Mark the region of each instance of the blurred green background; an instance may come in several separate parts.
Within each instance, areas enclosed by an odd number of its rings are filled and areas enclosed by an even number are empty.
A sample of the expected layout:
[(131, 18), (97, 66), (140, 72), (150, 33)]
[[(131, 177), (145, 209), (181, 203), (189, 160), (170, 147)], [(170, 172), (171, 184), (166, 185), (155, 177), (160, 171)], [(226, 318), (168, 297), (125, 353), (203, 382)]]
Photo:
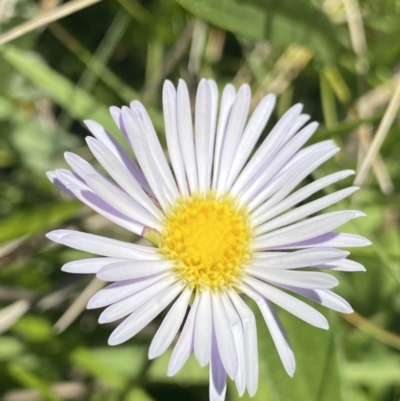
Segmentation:
[[(322, 124), (311, 142), (333, 138), (343, 150), (313, 174), (309, 181), (334, 171), (350, 168), (358, 170), (394, 92), (400, 84), (400, 0), (258, 0), (105, 0), (78, 10), (86, 1), (78, 0), (62, 4), (57, 0), (0, 0), (0, 264), (0, 401), (68, 400), (120, 401), (208, 400), (208, 369), (201, 369), (192, 358), (176, 377), (166, 378), (168, 354), (151, 363), (147, 361), (147, 349), (161, 316), (127, 344), (113, 348), (106, 345), (112, 326), (97, 325), (98, 311), (84, 311), (85, 301), (101, 285), (90, 277), (60, 273), (60, 265), (89, 255), (50, 243), (43, 234), (53, 228), (66, 227), (132, 241), (138, 239), (63, 195), (46, 180), (45, 171), (64, 166), (63, 151), (72, 150), (88, 160), (94, 160), (83, 142), (87, 133), (80, 121), (89, 117), (98, 121), (120, 138), (108, 113), (108, 106), (126, 104), (135, 98), (145, 102), (161, 139), (164, 135), (161, 105), (162, 80), (185, 78), (193, 95), (200, 77), (216, 78), (220, 91), (227, 82), (251, 84), (255, 105), (268, 91), (278, 94), (278, 103), (268, 128), (295, 102), (303, 102), (305, 111)], [(397, 115), (380, 149), (380, 153), (359, 193), (331, 209), (354, 208), (367, 212), (367, 217), (348, 224), (343, 230), (358, 233), (374, 241), (371, 247), (352, 250), (352, 258), (366, 265), (367, 273), (339, 273), (338, 292), (350, 301), (356, 313), (346, 316), (324, 310), (332, 329), (325, 333), (285, 313), (280, 313), (296, 355), (297, 369), (293, 380), (285, 374), (264, 323), (257, 314), (259, 335), (260, 385), (254, 401), (397, 401), (400, 397), (400, 232), (399, 228), (400, 182), (400, 123)], [(54, 12), (66, 5), (79, 6), (68, 16), (60, 20)], [(22, 35), (21, 24), (37, 20), (41, 26)], [(227, 400), (238, 401), (236, 389), (229, 384)], [(352, 177), (328, 191), (351, 185)], [(6, 32), (16, 32), (15, 39), (8, 38)], [(50, 23), (40, 24), (48, 15)]]

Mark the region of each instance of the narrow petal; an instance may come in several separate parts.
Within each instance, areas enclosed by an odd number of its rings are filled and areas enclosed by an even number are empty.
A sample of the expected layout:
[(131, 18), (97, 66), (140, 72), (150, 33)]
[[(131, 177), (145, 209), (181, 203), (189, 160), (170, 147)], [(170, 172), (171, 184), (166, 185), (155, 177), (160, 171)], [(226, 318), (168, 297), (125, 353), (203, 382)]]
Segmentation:
[(216, 136), (216, 129), (218, 109), (218, 98), (219, 94), (217, 85), (214, 80), (209, 79), (208, 81), (210, 85), (211, 91), (211, 101), (212, 105), (211, 108), (212, 112), (211, 119), (211, 126), (209, 134), (210, 137), (209, 142), (209, 155), (210, 155), (208, 163), (207, 172), (207, 189), (211, 190), (212, 171), (214, 162), (214, 151)]
[(145, 108), (139, 101), (136, 100), (131, 102), (130, 107), (137, 122), (141, 127), (148, 145), (148, 148), (154, 160), (156, 160), (159, 174), (162, 178), (165, 186), (174, 199), (178, 198), (179, 192), (162, 148), (151, 120)]
[(199, 295), (199, 303), (196, 316), (194, 335), (194, 353), (201, 367), (208, 365), (210, 361), (211, 353), (212, 322), (212, 313), (211, 294), (209, 289), (203, 289)]
[(221, 163), (222, 152), (224, 140), (226, 132), (227, 125), (230, 113), (235, 100), (236, 94), (235, 88), (230, 84), (225, 86), (222, 96), (219, 115), (215, 146), (214, 161), (213, 175), (212, 184), (212, 189), (215, 190), (217, 189), (218, 179), (220, 175)]
[(256, 108), (247, 124), (240, 141), (238, 148), (240, 151), (236, 153), (236, 157), (234, 158), (228, 181), (228, 187), (231, 187), (253, 150), (267, 123), (270, 117), (276, 101), (276, 95), (270, 94), (263, 98)]
[(283, 269), (293, 269), (314, 266), (321, 264), (329, 263), (339, 261), (343, 259), (349, 255), (349, 252), (331, 248), (319, 248), (315, 249), (307, 249), (286, 253), (269, 253), (267, 252), (258, 254), (257, 257), (252, 259), (249, 263), (251, 265), (258, 265), (263, 267)]
[(54, 171), (50, 171), (46, 173), (46, 174), (49, 180), (60, 189), (64, 192), (68, 194), (70, 196), (76, 199), (78, 199), (77, 198), (73, 192), (69, 190), (65, 184), (57, 177), (57, 173)]
[(213, 105), (212, 100), (211, 86), (207, 80), (203, 78), (200, 82), (197, 90), (195, 114), (195, 146), (198, 176), (199, 192), (205, 192), (209, 189), (208, 184), (209, 161), (212, 156), (210, 153), (210, 143), (211, 137), (210, 132), (212, 128)]
[(228, 182), (229, 175), (235, 158), (245, 125), (250, 105), (251, 96), (251, 92), (250, 88), (247, 84), (243, 84), (240, 88), (238, 92), (231, 110), (227, 124), (222, 150), (221, 157), (218, 181), (217, 191), (222, 193), (230, 189)]
[(331, 270), (342, 271), (352, 272), (357, 271), (366, 271), (365, 267), (361, 264), (357, 262), (351, 260), (345, 259), (339, 261), (330, 263), (322, 264), (316, 267), (326, 268)]
[(353, 310), (349, 303), (344, 299), (330, 290), (318, 289), (309, 289), (301, 288), (294, 286), (282, 286), (292, 292), (293, 292), (305, 297), (326, 307), (341, 313), (352, 313)]
[(113, 331), (109, 338), (108, 343), (110, 345), (117, 345), (127, 341), (134, 336), (148, 324), (172, 302), (184, 288), (182, 282), (178, 282), (161, 292), (148, 302), (129, 316)]
[(221, 356), (220, 356), (218, 343), (216, 339), (215, 332), (213, 336), (212, 349), (212, 357), (210, 365), (210, 372), (209, 393), (209, 397), (210, 401), (224, 401), (226, 394), (226, 384), (227, 374), (224, 367)]
[[(278, 228), (283, 227), (328, 207), (336, 203), (350, 195), (359, 189), (358, 187), (350, 187), (330, 194), (319, 199), (297, 208), (287, 213), (257, 227), (255, 231), (255, 236), (257, 236), (271, 231)], [(262, 214), (257, 221), (266, 221), (264, 216)]]
[[(264, 187), (276, 174), (280, 172), (282, 168), (308, 140), (316, 130), (319, 125), (315, 122), (308, 125), (304, 128), (290, 140), (273, 156), (262, 166), (259, 174), (255, 176), (250, 185), (247, 185), (240, 193), (241, 202), (244, 204), (249, 204), (249, 210), (252, 211), (260, 204), (255, 203), (254, 200), (255, 195), (259, 192), (259, 188)], [(248, 203), (252, 200), (251, 204)]]
[(199, 301), (199, 297), (200, 296), (196, 295), (187, 318), (180, 336), (174, 348), (169, 362), (168, 371), (168, 376), (173, 376), (180, 370), (187, 360), (193, 348), (194, 336), (194, 330), (195, 322)]
[(302, 248), (325, 247), (336, 247), (340, 248), (355, 247), (362, 247), (371, 245), (371, 242), (367, 239), (361, 236), (347, 233), (343, 233), (329, 232), (307, 240), (285, 244), (275, 247), (275, 249), (298, 249)]
[(300, 288), (319, 289), (329, 289), (338, 285), (339, 283), (337, 279), (329, 274), (316, 272), (300, 271), (282, 269), (266, 268), (262, 266), (255, 266), (251, 265), (246, 270), (247, 274), (258, 278), (264, 281), (268, 281), (277, 284), (296, 286)]
[(163, 354), (171, 344), (175, 337), (182, 323), (189, 305), (190, 298), (192, 294), (192, 290), (187, 287), (176, 301), (167, 314), (152, 340), (150, 346), (148, 355), (149, 359), (153, 359)]
[(115, 303), (124, 299), (152, 285), (161, 280), (165, 279), (171, 273), (167, 273), (159, 274), (151, 276), (117, 282), (110, 284), (96, 293), (88, 302), (86, 309), (93, 309), (105, 307)]
[(232, 331), (238, 358), (238, 372), (235, 381), (239, 396), (242, 396), (246, 388), (246, 360), (245, 355), (246, 351), (244, 341), (244, 335), (242, 323), (238, 313), (237, 312), (230, 299), (226, 293), (221, 293), (221, 298), (223, 302), (224, 307), (227, 314), (230, 326)]
[(123, 259), (111, 258), (90, 258), (76, 261), (68, 262), (62, 266), (61, 270), (65, 272), (77, 274), (95, 274), (103, 267), (108, 264), (119, 262), (123, 261)]
[[(102, 145), (110, 151), (117, 159), (129, 172), (144, 190), (148, 193), (152, 194), (150, 187), (143, 173), (130, 157), (125, 151), (118, 143), (101, 125), (96, 122), (92, 120), (85, 120), (84, 122), (87, 127), (96, 138), (100, 141)], [(120, 117), (120, 113), (118, 113), (118, 121)]]
[(142, 235), (143, 229), (146, 227), (141, 223), (127, 216), (117, 209), (108, 203), (100, 196), (94, 192), (87, 186), (85, 186), (80, 183), (74, 183), (66, 186), (70, 189), (79, 200), (98, 213), (122, 227), (138, 235)]
[(219, 352), (221, 357), (222, 363), (229, 377), (233, 379), (237, 376), (238, 370), (238, 359), (233, 336), (229, 323), (228, 318), (221, 299), (218, 293), (212, 293), (213, 321), (215, 334)]
[(103, 256), (114, 258), (135, 259), (139, 258), (143, 260), (162, 260), (161, 256), (155, 248), (148, 247), (107, 238), (91, 234), (69, 230), (56, 230), (46, 234), (47, 237), (53, 241), (70, 247), (75, 249)]
[[(284, 199), (287, 194), (287, 190), (285, 186), (279, 191), (277, 192), (268, 200), (269, 206), (262, 214), (262, 220), (267, 221), (299, 203), (320, 190), (355, 173), (351, 170), (345, 170), (340, 172), (323, 177), (300, 189), (291, 195)], [(261, 220), (255, 220), (253, 224), (258, 225)], [(282, 198), (281, 192), (284, 191), (285, 193)]]
[(145, 289), (115, 303), (105, 309), (98, 318), (99, 323), (109, 323), (123, 318), (132, 313), (144, 304), (155, 297), (163, 291), (170, 288), (178, 279), (173, 275), (169, 275), (162, 280), (159, 280)]
[(242, 322), (244, 338), (245, 354), (246, 387), (251, 398), (254, 396), (257, 390), (258, 384), (258, 353), (257, 334), (255, 317), (253, 313), (240, 296), (234, 290), (230, 290), (228, 294)]
[(290, 131), (293, 124), (301, 112), (302, 106), (300, 105), (295, 105), (287, 111), (274, 127), (262, 144), (257, 150), (239, 175), (231, 190), (234, 195), (238, 195), (243, 189), (247, 183), (251, 182), (253, 177), (259, 173), (262, 167), (289, 139), (289, 135), (285, 135)]
[(163, 105), (166, 139), (167, 141), (168, 151), (179, 189), (181, 194), (185, 196), (189, 195), (188, 187), (183, 159), (182, 151), (179, 139), (177, 121), (177, 99), (176, 91), (172, 83), (168, 80), (164, 82), (163, 93)]
[(265, 213), (273, 206), (283, 199), (306, 177), (313, 171), (339, 151), (339, 148), (333, 143), (331, 141), (310, 146), (297, 153), (281, 172), (274, 177), (254, 198), (251, 202), (252, 205), (259, 204), (260, 206), (252, 212), (252, 217), (255, 219), (261, 214)]
[(109, 281), (120, 281), (149, 276), (172, 270), (174, 265), (173, 262), (165, 260), (150, 261), (136, 260), (131, 260), (124, 262), (120, 262), (104, 266), (97, 274), (97, 276), (100, 280)]
[[(245, 277), (243, 281), (266, 298), (267, 299), (286, 310), (297, 317), (316, 327), (324, 329), (328, 329), (329, 325), (325, 317), (319, 312), (307, 304), (288, 294), (278, 289), (256, 279), (251, 277)], [(246, 294), (246, 287), (240, 286), (238, 287)]]
[(341, 211), (339, 212), (333, 212), (311, 218), (307, 220), (303, 221), (258, 237), (254, 241), (253, 246), (255, 250), (273, 248), (286, 244), (289, 244), (295, 240), (300, 241), (305, 241), (314, 238), (332, 230), (344, 224), (350, 220), (364, 215), (363, 213), (356, 211)]
[(177, 92), (177, 122), (180, 147), (182, 150), (182, 155), (189, 187), (191, 193), (197, 192), (199, 187), (194, 143), (193, 128), (189, 95), (187, 86), (183, 80), (179, 80)]
[(119, 186), (133, 199), (137, 202), (150, 213), (159, 220), (163, 218), (163, 214), (145, 192), (141, 185), (126, 167), (114, 156), (112, 152), (108, 149), (100, 142), (92, 138), (88, 137), (87, 140), (88, 145), (94, 155), (99, 162), (105, 169)]
[(133, 220), (137, 221), (146, 227), (151, 227), (161, 232), (162, 227), (159, 219), (155, 217), (137, 202), (110, 181), (99, 175), (89, 175), (84, 177), (85, 179), (91, 189), (99, 196), (116, 210), (123, 210), (125, 215)]
[(146, 139), (146, 135), (141, 124), (139, 124), (137, 116), (136, 118), (131, 109), (127, 107), (123, 107), (121, 111), (121, 117), (123, 125), (126, 130), (132, 148), (138, 160), (140, 166), (154, 194), (164, 211), (168, 210), (170, 206), (174, 201), (174, 196), (170, 191), (166, 183), (160, 173), (160, 169), (157, 163), (157, 159), (154, 158), (148, 143)]
[(250, 287), (244, 285), (245, 293), (255, 301), (260, 309), (267, 326), (275, 345), (283, 365), (286, 371), (291, 378), (294, 374), (296, 365), (294, 355), (289, 341), (280, 320), (269, 301), (264, 298)]

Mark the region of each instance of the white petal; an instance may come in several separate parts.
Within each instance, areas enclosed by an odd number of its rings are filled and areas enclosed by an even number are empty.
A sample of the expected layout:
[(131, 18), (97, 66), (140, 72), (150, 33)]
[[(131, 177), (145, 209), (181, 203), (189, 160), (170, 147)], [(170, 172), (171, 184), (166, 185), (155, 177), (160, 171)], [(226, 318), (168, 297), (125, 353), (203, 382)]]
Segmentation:
[(218, 108), (218, 98), (219, 94), (217, 85), (214, 80), (209, 79), (208, 81), (210, 85), (211, 91), (211, 104), (212, 104), (211, 108), (212, 112), (211, 119), (211, 126), (209, 136), (210, 134), (209, 146), (210, 144), (209, 151), (210, 156), (207, 171), (207, 187), (210, 191), (211, 187), (211, 180), (214, 158), (214, 150), (216, 135), (216, 128)]
[(65, 152), (64, 157), (66, 161), (75, 172), (76, 173), (82, 178), (86, 175), (93, 174), (100, 174), (100, 172), (89, 163), (88, 162), (77, 155), (73, 153), (69, 152)]
[(109, 338), (108, 343), (110, 345), (117, 345), (127, 341), (134, 336), (148, 324), (174, 300), (183, 289), (184, 287), (181, 282), (178, 282), (160, 293), (140, 308), (134, 312), (121, 323), (112, 333)]
[(163, 354), (171, 344), (175, 337), (182, 323), (189, 305), (190, 298), (192, 294), (192, 289), (186, 288), (168, 312), (153, 338), (150, 346), (148, 355), (149, 359), (153, 359)]
[(303, 296), (311, 300), (331, 309), (341, 313), (352, 313), (353, 310), (349, 303), (344, 299), (330, 290), (316, 289), (308, 289), (300, 288), (293, 286), (284, 286), (284, 288)]
[(86, 308), (89, 309), (94, 309), (108, 306), (128, 297), (152, 285), (158, 281), (165, 279), (171, 273), (166, 273), (155, 275), (148, 277), (126, 280), (119, 282), (112, 283), (99, 291), (88, 301)]
[(157, 159), (154, 158), (146, 138), (146, 134), (134, 115), (131, 109), (127, 107), (123, 107), (121, 111), (122, 121), (127, 133), (131, 145), (138, 160), (140, 166), (154, 194), (164, 211), (168, 210), (170, 204), (174, 203), (174, 197), (167, 186), (162, 176), (161, 176), (159, 167), (157, 163)]
[(123, 259), (111, 258), (90, 258), (76, 261), (68, 262), (62, 266), (61, 270), (65, 272), (79, 274), (89, 274), (96, 273), (103, 267), (108, 264), (119, 262), (123, 261)]
[(263, 98), (256, 108), (247, 124), (239, 143), (238, 149), (241, 149), (236, 154), (229, 176), (228, 183), (228, 187), (231, 187), (244, 165), (262, 133), (270, 117), (276, 101), (276, 95), (270, 94)]
[(289, 132), (294, 122), (301, 112), (302, 106), (300, 105), (295, 105), (287, 111), (274, 127), (262, 144), (257, 150), (238, 177), (231, 190), (232, 194), (237, 195), (242, 191), (246, 184), (250, 182), (254, 176), (258, 174), (263, 165), (278, 151), (289, 138), (289, 135), (284, 135)]
[[(288, 294), (272, 286), (251, 277), (245, 277), (243, 281), (266, 298), (289, 312), (299, 318), (316, 327), (324, 329), (328, 329), (329, 325), (325, 317), (319, 312), (307, 304)], [(241, 286), (239, 288), (246, 294), (246, 288)]]
[(235, 379), (237, 390), (240, 396), (242, 396), (246, 388), (246, 361), (245, 354), (248, 350), (245, 350), (244, 337), (243, 328), (241, 320), (237, 312), (230, 299), (226, 293), (221, 292), (221, 298), (228, 317), (229, 322), (232, 331), (238, 358), (238, 373)]
[(220, 297), (218, 293), (213, 293), (212, 295), (213, 319), (214, 329), (219, 352), (221, 357), (222, 363), (229, 377), (233, 379), (235, 378), (238, 372), (238, 360), (233, 335), (229, 323), (228, 318)]
[(248, 263), (252, 265), (257, 265), (270, 268), (287, 269), (293, 269), (314, 266), (327, 263), (339, 261), (343, 259), (349, 255), (349, 252), (331, 248), (319, 248), (315, 249), (306, 249), (288, 253), (262, 252), (256, 254), (255, 257)]
[(129, 261), (116, 263), (105, 266), (97, 273), (97, 277), (101, 280), (108, 281), (120, 281), (149, 276), (169, 271), (174, 267), (173, 262), (165, 260), (150, 261), (136, 260)]
[(177, 120), (177, 108), (176, 91), (173, 85), (170, 81), (165, 81), (163, 89), (163, 106), (165, 126), (165, 131), (167, 143), (171, 164), (173, 168), (179, 189), (182, 195), (187, 196), (189, 193), (186, 177), (185, 168), (184, 166), (178, 133)]
[(189, 93), (186, 84), (183, 80), (179, 80), (177, 92), (177, 121), (179, 140), (184, 164), (189, 187), (191, 193), (197, 192), (199, 187), (194, 144), (192, 120)]
[[(255, 231), (255, 236), (257, 236), (292, 223), (328, 207), (338, 202), (358, 190), (358, 187), (350, 187), (345, 189), (335, 192), (297, 208), (287, 213), (257, 227)], [(266, 221), (265, 216), (261, 215), (253, 224), (257, 226), (257, 222)]]
[(207, 80), (203, 78), (200, 82), (197, 91), (195, 111), (195, 146), (197, 166), (199, 191), (201, 192), (205, 192), (209, 189), (208, 184), (208, 177), (210, 158), (212, 158), (212, 154), (210, 152), (211, 147), (210, 142), (212, 138), (210, 134), (212, 127), (213, 105), (212, 100), (211, 86)]
[(264, 281), (268, 281), (273, 283), (294, 286), (302, 288), (319, 289), (329, 289), (338, 285), (339, 283), (337, 279), (329, 274), (316, 272), (300, 271), (282, 269), (268, 268), (261, 266), (255, 266), (251, 265), (246, 270), (247, 273)]
[(245, 285), (246, 294), (254, 300), (259, 307), (275, 345), (283, 365), (286, 371), (291, 378), (294, 374), (296, 365), (294, 355), (289, 341), (280, 320), (269, 301), (268, 301), (251, 288)]
[(215, 146), (214, 161), (213, 175), (212, 184), (212, 189), (216, 190), (218, 184), (218, 180), (220, 173), (222, 152), (226, 129), (229, 117), (233, 104), (235, 100), (236, 94), (235, 88), (230, 84), (225, 86), (222, 96), (219, 115)]
[(366, 271), (365, 267), (361, 264), (357, 262), (351, 260), (345, 259), (339, 261), (330, 263), (322, 264), (317, 267), (326, 268), (327, 268), (331, 270), (341, 271), (345, 271), (349, 272), (354, 271)]
[(245, 125), (250, 105), (251, 95), (250, 87), (246, 84), (243, 84), (240, 88), (236, 96), (235, 101), (232, 107), (227, 124), (226, 131), (222, 148), (217, 190), (218, 192), (222, 193), (229, 190), (228, 181), (229, 176), (234, 160), (235, 156), (238, 151), (238, 147)]
[(151, 154), (157, 165), (159, 174), (162, 178), (166, 188), (175, 200), (178, 196), (179, 192), (169, 166), (151, 120), (144, 106), (138, 101), (131, 101), (130, 107), (134, 116), (137, 120), (138, 125), (140, 125), (145, 135), (145, 139)]
[(59, 178), (57, 177), (57, 173), (54, 171), (48, 171), (46, 174), (49, 180), (60, 189), (64, 192), (68, 194), (70, 196), (76, 199), (76, 197), (73, 192), (68, 189), (65, 184), (61, 182)]
[(199, 303), (196, 316), (194, 335), (194, 353), (201, 367), (207, 366), (210, 360), (211, 352), (212, 324), (212, 315), (211, 294), (209, 289), (204, 289), (199, 294)]
[(281, 192), (283, 191), (286, 193), (282, 196), (287, 196), (287, 189), (284, 187), (273, 195), (267, 202), (270, 206), (262, 212), (262, 218), (266, 221), (278, 215), (284, 211), (297, 204), (325, 187), (354, 174), (354, 171), (350, 170), (345, 170), (340, 172), (332, 174), (317, 180), (306, 186), (300, 189), (285, 199), (282, 198)]
[(137, 202), (111, 182), (105, 178), (99, 175), (89, 175), (84, 177), (90, 188), (99, 196), (116, 210), (121, 210), (128, 217), (147, 227), (153, 228), (161, 232), (162, 227), (160, 220), (146, 210)]
[(209, 397), (210, 401), (224, 401), (226, 394), (226, 381), (227, 375), (222, 362), (217, 343), (214, 333), (213, 338), (213, 342), (212, 357), (210, 365), (210, 372), (209, 393)]
[(64, 169), (58, 169), (54, 171), (54, 174), (56, 178), (61, 184), (67, 188), (67, 192), (68, 191), (73, 194), (71, 195), (76, 198), (78, 197), (69, 189), (72, 186), (78, 187), (84, 190), (91, 191), (91, 190), (80, 176), (74, 172)]
[(47, 237), (53, 241), (79, 250), (95, 254), (114, 258), (135, 259), (139, 258), (145, 260), (162, 260), (161, 256), (155, 248), (148, 247), (107, 238), (91, 234), (69, 230), (56, 230), (46, 234)]
[[(110, 151), (129, 172), (145, 191), (152, 193), (149, 185), (143, 173), (130, 157), (114, 138), (99, 124), (97, 122), (90, 120), (85, 120), (84, 122), (87, 127), (92, 133), (102, 144), (106, 148)], [(118, 121), (120, 117), (120, 110), (119, 109), (118, 117)]]
[(240, 192), (241, 203), (249, 204), (249, 210), (252, 211), (262, 202), (257, 203), (254, 200), (255, 195), (259, 192), (259, 188), (264, 187), (282, 168), (308, 140), (318, 127), (318, 124), (314, 122), (308, 125), (304, 128), (281, 148), (277, 153), (264, 163), (258, 175), (254, 177), (250, 185), (248, 185)]
[(144, 191), (139, 183), (127, 168), (115, 157), (111, 151), (98, 141), (92, 138), (88, 137), (87, 140), (88, 145), (95, 157), (120, 187), (144, 208), (159, 220), (163, 218), (163, 214), (155, 205), (149, 197)]
[(147, 302), (155, 298), (159, 294), (170, 287), (177, 281), (177, 277), (174, 275), (170, 275), (165, 278), (155, 283), (141, 291), (135, 293), (113, 304), (105, 309), (100, 315), (98, 320), (100, 324), (109, 323), (121, 319), (135, 311)]
[(356, 211), (342, 211), (338, 212), (333, 212), (314, 217), (304, 221), (280, 229), (267, 234), (262, 235), (256, 238), (253, 243), (253, 248), (257, 250), (262, 249), (273, 248), (281, 246), (285, 244), (289, 244), (295, 241), (304, 241), (318, 236), (337, 228), (352, 219), (363, 216), (363, 213)]
[(244, 335), (245, 357), (246, 383), (248, 392), (251, 398), (255, 395), (258, 385), (258, 353), (257, 334), (255, 317), (252, 311), (235, 291), (231, 290), (227, 293), (240, 317), (242, 322)]
[(304, 241), (294, 242), (290, 244), (286, 244), (276, 247), (276, 249), (296, 249), (300, 248), (321, 247), (359, 247), (368, 246), (372, 243), (367, 239), (361, 236), (347, 233), (342, 233), (330, 232)]
[(140, 236), (143, 233), (144, 225), (130, 218), (118, 210), (113, 207), (108, 203), (100, 196), (95, 193), (87, 186), (86, 187), (81, 184), (74, 184), (67, 185), (68, 189), (72, 191), (77, 198), (82, 202), (91, 208), (111, 221)]
[(339, 148), (330, 142), (313, 145), (298, 152), (279, 174), (259, 192), (252, 202), (262, 205), (252, 212), (252, 216), (255, 220), (260, 214), (264, 214), (272, 207), (283, 199), (306, 177), (319, 166), (338, 152)]
[(196, 295), (187, 318), (180, 336), (174, 348), (169, 362), (168, 371), (167, 376), (173, 376), (180, 370), (187, 360), (190, 354), (193, 347), (194, 335), (194, 328), (198, 305), (199, 303), (199, 297), (200, 296)]

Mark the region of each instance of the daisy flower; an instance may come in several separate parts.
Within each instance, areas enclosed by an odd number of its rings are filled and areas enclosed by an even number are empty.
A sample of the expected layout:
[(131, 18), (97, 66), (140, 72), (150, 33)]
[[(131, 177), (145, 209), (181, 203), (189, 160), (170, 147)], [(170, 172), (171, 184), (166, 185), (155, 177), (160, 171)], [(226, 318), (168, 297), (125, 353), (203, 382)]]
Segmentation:
[(230, 84), (225, 87), (218, 108), (218, 90), (215, 81), (203, 79), (198, 86), (193, 121), (188, 90), (182, 79), (176, 88), (167, 80), (163, 89), (165, 132), (169, 158), (165, 155), (147, 112), (140, 102), (134, 100), (129, 107), (111, 107), (111, 115), (135, 154), (138, 165), (103, 127), (93, 121), (85, 121), (94, 137), (87, 137), (87, 145), (107, 174), (103, 173), (75, 154), (66, 153), (65, 157), (72, 170), (59, 169), (48, 174), (54, 184), (118, 225), (150, 241), (146, 246), (68, 230), (51, 231), (47, 236), (55, 242), (100, 256), (67, 263), (61, 270), (71, 273), (95, 274), (99, 279), (112, 283), (94, 295), (86, 306), (90, 309), (106, 307), (99, 317), (100, 324), (122, 320), (109, 337), (109, 345), (117, 345), (127, 341), (169, 307), (150, 345), (149, 358), (153, 359), (164, 353), (178, 335), (168, 367), (168, 375), (175, 375), (193, 352), (201, 367), (209, 365), (210, 379), (210, 401), (225, 399), (227, 377), (234, 379), (240, 396), (247, 390), (251, 397), (256, 393), (258, 381), (258, 354), (255, 316), (243, 298), (250, 297), (258, 305), (287, 373), (292, 376), (295, 370), (295, 359), (287, 337), (274, 309), (275, 304), (317, 328), (328, 329), (328, 322), (322, 314), (294, 295), (308, 299), (342, 313), (353, 311), (346, 301), (330, 290), (338, 284), (337, 278), (320, 270), (361, 271), (363, 266), (346, 258), (350, 253), (337, 248), (366, 246), (370, 242), (359, 235), (334, 232), (339, 226), (364, 214), (354, 210), (337, 211), (309, 217), (352, 194), (358, 188), (350, 187), (305, 203), (306, 199), (328, 186), (353, 174), (349, 169), (315, 180), (298, 190), (300, 182), (340, 149), (330, 140), (302, 148), (317, 128), (316, 122), (306, 124), (310, 117), (302, 113), (302, 106), (298, 104), (290, 108), (256, 149), (256, 145), (271, 115), (275, 102), (275, 95), (265, 96), (248, 119), (251, 96), (249, 85), (242, 85), (238, 91)]

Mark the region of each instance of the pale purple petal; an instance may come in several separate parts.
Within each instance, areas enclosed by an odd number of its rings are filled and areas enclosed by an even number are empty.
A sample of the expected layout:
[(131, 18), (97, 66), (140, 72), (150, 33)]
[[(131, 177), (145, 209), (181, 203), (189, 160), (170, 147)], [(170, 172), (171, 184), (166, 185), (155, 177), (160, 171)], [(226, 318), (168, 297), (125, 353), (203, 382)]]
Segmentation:
[(180, 336), (174, 348), (169, 362), (167, 376), (173, 376), (180, 370), (187, 360), (193, 348), (194, 336), (194, 329), (197, 310), (199, 302), (199, 298), (198, 294), (197, 294), (192, 305), (186, 321)]
[(190, 298), (193, 291), (187, 287), (176, 301), (169, 311), (153, 338), (148, 352), (149, 359), (153, 359), (163, 354), (171, 344), (179, 329), (182, 323), (189, 305)]
[(104, 266), (97, 274), (97, 276), (100, 280), (109, 281), (120, 281), (149, 276), (173, 270), (174, 265), (173, 262), (165, 260), (150, 261), (148, 260), (131, 260), (129, 261), (119, 262)]
[(143, 306), (135, 311), (120, 324), (112, 333), (109, 338), (108, 343), (110, 345), (117, 345), (127, 341), (134, 336), (148, 324), (172, 302), (184, 288), (182, 282), (178, 282), (155, 296)]
[(206, 288), (199, 293), (199, 303), (197, 311), (194, 332), (194, 353), (201, 367), (208, 365), (210, 361), (211, 351), (212, 323), (212, 318), (213, 314), (211, 300), (211, 290)]

